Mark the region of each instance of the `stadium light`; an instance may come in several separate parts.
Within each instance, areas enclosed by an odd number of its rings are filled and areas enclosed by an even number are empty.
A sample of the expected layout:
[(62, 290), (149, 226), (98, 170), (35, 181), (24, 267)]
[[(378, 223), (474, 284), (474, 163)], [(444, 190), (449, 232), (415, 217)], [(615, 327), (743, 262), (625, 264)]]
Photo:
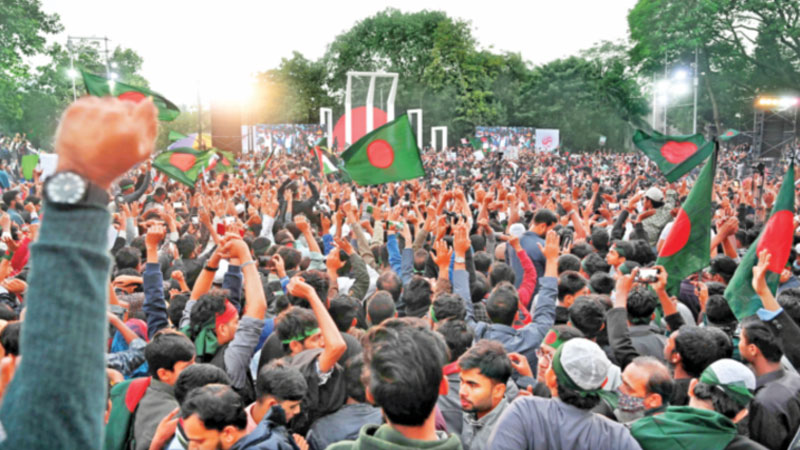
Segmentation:
[(778, 97), (770, 96), (762, 96), (757, 98), (756, 106), (762, 109), (776, 109), (781, 110), (796, 106), (800, 103), (800, 98), (787, 96)]
[(686, 80), (688, 77), (688, 72), (684, 69), (679, 69), (674, 73), (673, 77), (675, 80), (680, 81)]

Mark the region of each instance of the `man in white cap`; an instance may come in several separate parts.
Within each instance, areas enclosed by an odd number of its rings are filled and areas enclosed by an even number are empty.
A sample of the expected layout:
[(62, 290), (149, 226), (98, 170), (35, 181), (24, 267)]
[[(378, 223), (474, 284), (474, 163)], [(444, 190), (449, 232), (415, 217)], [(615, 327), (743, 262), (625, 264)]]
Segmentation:
[(677, 193), (674, 191), (668, 191), (666, 198), (662, 191), (656, 187), (651, 187), (645, 193), (643, 201), (644, 210), (641, 215), (646, 217), (641, 222), (643, 228), (647, 234), (649, 244), (655, 248), (661, 232), (666, 225), (673, 220), (671, 212), (675, 206)]
[(703, 372), (699, 379), (692, 379), (689, 389), (689, 406), (670, 406), (664, 413), (643, 418), (633, 424), (631, 432), (644, 450), (657, 449), (694, 448), (707, 450), (724, 449), (763, 449), (764, 447), (744, 436), (738, 434), (737, 423), (747, 416), (749, 407), (756, 385), (755, 375), (743, 364), (731, 359), (721, 359), (708, 366)]
[(545, 381), (553, 398), (528, 397), (515, 400), (502, 415), (490, 440), (489, 450), (512, 450), (542, 448), (553, 449), (581, 448), (588, 449), (638, 449), (639, 446), (626, 427), (591, 411), (605, 397), (614, 396), (612, 392), (604, 391), (603, 387), (607, 382), (608, 369), (611, 364), (605, 353), (595, 342), (582, 338), (573, 338), (562, 345), (556, 352), (545, 375)]

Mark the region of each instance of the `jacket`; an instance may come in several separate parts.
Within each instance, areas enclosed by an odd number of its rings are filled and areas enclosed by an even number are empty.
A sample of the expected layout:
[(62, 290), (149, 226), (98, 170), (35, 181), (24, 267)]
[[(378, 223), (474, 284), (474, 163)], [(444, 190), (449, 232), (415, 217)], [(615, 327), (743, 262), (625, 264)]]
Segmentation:
[(461, 438), (462, 444), (465, 450), (484, 450), (488, 448), (488, 443), (490, 436), (497, 424), (501, 415), (510, 404), (504, 397), (497, 406), (488, 413), (479, 419), (472, 413), (463, 415), (463, 421)]
[(399, 432), (395, 430), (389, 425), (366, 425), (361, 430), (358, 437), (355, 441), (345, 441), (329, 446), (327, 450), (390, 450), (413, 449), (438, 450), (458, 450), (462, 448), (459, 438), (453, 434), (448, 435), (443, 432), (437, 432), (437, 435), (440, 439), (436, 441), (427, 441), (415, 440), (407, 438)]
[(345, 404), (338, 411), (320, 418), (314, 422), (306, 437), (307, 442), (312, 450), (324, 450), (331, 444), (345, 440), (357, 439), (361, 429), (365, 425), (383, 425), (383, 419), (381, 410), (367, 403)]
[(255, 430), (238, 440), (231, 448), (231, 450), (300, 450), (286, 427), (286, 421), (285, 414), (281, 406), (275, 404), (258, 425)]
[(133, 422), (133, 431), (135, 446), (136, 450), (148, 450), (157, 428), (160, 421), (179, 405), (174, 396), (174, 387), (153, 378), (144, 396), (141, 400), (135, 414)]

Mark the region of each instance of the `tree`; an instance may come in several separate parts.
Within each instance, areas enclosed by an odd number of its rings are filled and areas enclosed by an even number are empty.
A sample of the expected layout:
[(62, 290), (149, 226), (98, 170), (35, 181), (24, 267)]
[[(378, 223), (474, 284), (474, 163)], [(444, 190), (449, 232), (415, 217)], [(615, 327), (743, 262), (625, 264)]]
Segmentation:
[(278, 68), (258, 74), (255, 95), (256, 103), (254, 107), (256, 119), (262, 123), (288, 123), (292, 122), (313, 123), (318, 120), (320, 107), (328, 106), (333, 103), (325, 88), (326, 74), (324, 65), (320, 62), (309, 61), (300, 53), (294, 52), (292, 58), (288, 59), (284, 58)]

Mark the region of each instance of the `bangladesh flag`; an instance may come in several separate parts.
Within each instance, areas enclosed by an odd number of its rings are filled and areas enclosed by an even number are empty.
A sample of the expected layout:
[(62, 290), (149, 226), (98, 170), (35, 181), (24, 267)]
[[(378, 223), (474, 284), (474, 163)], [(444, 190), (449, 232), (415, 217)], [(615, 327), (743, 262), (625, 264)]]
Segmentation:
[(331, 162), (323, 152), (321, 144), (325, 138), (321, 137), (310, 148), (311, 152), (318, 161), (320, 169), (320, 173), (325, 175), (339, 171)]
[(788, 261), (792, 245), (794, 224), (794, 192), (795, 172), (793, 161), (786, 174), (769, 218), (756, 241), (749, 248), (739, 265), (724, 293), (731, 309), (739, 320), (754, 314), (763, 306), (760, 299), (752, 287), (752, 270), (758, 261), (758, 253), (766, 249), (771, 255), (770, 263), (766, 275), (766, 281), (774, 295), (777, 289), (781, 273)]
[(208, 151), (212, 153), (208, 166), (208, 170), (215, 170), (225, 173), (232, 173), (237, 165), (233, 153), (214, 148)]
[(712, 212), (711, 203), (716, 167), (716, 155), (713, 155), (706, 163), (685, 201), (682, 205), (660, 252), (656, 264), (664, 267), (668, 273), (667, 290), (671, 295), (677, 295), (682, 280), (691, 274), (699, 271), (708, 266), (710, 261), (711, 226)]
[(81, 70), (86, 89), (89, 94), (100, 97), (105, 96), (112, 95), (123, 100), (138, 102), (148, 97), (152, 99), (159, 112), (158, 117), (160, 121), (171, 121), (178, 117), (180, 111), (177, 106), (159, 94), (147, 89), (133, 86), (120, 82), (111, 82), (104, 77), (89, 73)]
[(701, 134), (686, 136), (666, 136), (656, 132), (651, 136), (638, 129), (633, 138), (634, 144), (651, 160), (657, 164), (661, 172), (670, 183), (675, 181), (698, 165), (712, 153), (714, 146), (713, 142), (706, 142)]
[(402, 115), (397, 119), (382, 126), (370, 132), (348, 148), (341, 156), (345, 163), (345, 168), (351, 178), (359, 185), (373, 185), (422, 177), (425, 173), (414, 136), (407, 115)]
[(273, 147), (270, 151), (269, 155), (263, 162), (261, 166), (257, 172), (257, 176), (261, 176), (267, 167), (271, 160), (274, 154), (275, 150)]
[(737, 130), (733, 129), (727, 129), (723, 134), (718, 137), (718, 139), (723, 141), (727, 141), (739, 135), (741, 133)]
[(194, 186), (200, 173), (208, 164), (211, 158), (214, 153), (209, 151), (200, 151), (188, 148), (183, 148), (165, 151), (156, 156), (153, 162), (153, 167), (164, 173), (171, 178), (192, 187)]

